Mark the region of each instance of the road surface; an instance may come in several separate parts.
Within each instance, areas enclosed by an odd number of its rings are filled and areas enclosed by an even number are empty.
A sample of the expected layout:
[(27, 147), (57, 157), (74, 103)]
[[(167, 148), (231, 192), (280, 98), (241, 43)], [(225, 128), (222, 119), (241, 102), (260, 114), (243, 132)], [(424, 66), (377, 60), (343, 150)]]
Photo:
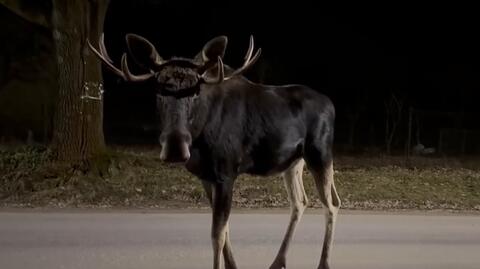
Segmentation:
[[(0, 269), (53, 269), (57, 268), (80, 269), (151, 269), (190, 269), (211, 268), (210, 213), (132, 212), (28, 212), (0, 212)], [(446, 269), (480, 269), (480, 216), (402, 214), (398, 215), (390, 214), (350, 213), (346, 212), (339, 217), (332, 259), (332, 269), (366, 268), (371, 269), (405, 268), (420, 269), (425, 268)], [(278, 248), (288, 220), (288, 211), (270, 214), (266, 211), (253, 213), (234, 212), (231, 218), (231, 235), (235, 256), (240, 269), (267, 269)], [(318, 211), (310, 210), (304, 217), (298, 227), (287, 261), (287, 269), (317, 268), (323, 231), (323, 217)]]

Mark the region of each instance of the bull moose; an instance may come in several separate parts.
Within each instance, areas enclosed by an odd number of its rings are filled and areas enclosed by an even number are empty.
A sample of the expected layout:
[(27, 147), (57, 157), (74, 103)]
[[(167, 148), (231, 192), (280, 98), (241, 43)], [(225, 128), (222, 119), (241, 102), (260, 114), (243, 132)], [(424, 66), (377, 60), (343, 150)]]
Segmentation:
[(139, 75), (131, 74), (127, 64), (127, 53), (123, 54), (119, 68), (115, 66), (107, 52), (102, 34), (98, 43), (98, 50), (88, 41), (89, 47), (112, 72), (125, 80), (134, 82), (151, 80), (156, 87), (158, 112), (160, 116), (160, 129), (159, 140), (161, 148), (160, 160), (171, 163), (183, 163), (186, 169), (201, 180), (212, 209), (211, 237), (213, 245), (213, 269), (220, 269), (222, 254), (225, 268), (237, 268), (230, 244), (228, 222), (231, 209), (234, 181), (241, 173), (266, 176), (282, 174), (291, 205), (291, 217), (281, 245), (270, 269), (286, 268), (286, 257), (296, 226), (308, 204), (302, 178), (304, 163), (313, 175), (325, 212), (326, 226), (318, 269), (330, 268), (329, 259), (333, 242), (337, 216), (341, 203), (335, 187), (332, 150), (334, 137), (335, 108), (331, 100), (326, 96), (305, 85), (264, 85), (250, 81), (243, 75), (260, 57), (261, 49), (253, 53), (254, 41), (252, 35), (243, 65), (237, 69), (224, 65), (223, 60), (228, 40), (226, 36), (219, 36), (209, 40), (194, 58), (173, 57), (166, 61), (160, 56), (153, 44), (143, 37), (133, 34), (126, 34), (127, 50), (134, 61), (149, 72)]

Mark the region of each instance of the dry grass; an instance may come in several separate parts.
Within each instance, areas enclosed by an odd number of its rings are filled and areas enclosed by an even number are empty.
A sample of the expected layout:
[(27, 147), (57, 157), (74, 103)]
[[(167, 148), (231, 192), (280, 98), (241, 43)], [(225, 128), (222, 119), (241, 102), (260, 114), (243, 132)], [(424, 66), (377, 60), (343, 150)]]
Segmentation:
[[(82, 173), (50, 162), (48, 150), (29, 147), (4, 148), (0, 149), (0, 201), (4, 206), (33, 207), (131, 207), (139, 208), (208, 207), (200, 182), (181, 167), (162, 164), (158, 161), (157, 152), (151, 149), (131, 148), (114, 149), (108, 175), (101, 177)], [(462, 160), (437, 158), (414, 158), (408, 165), (402, 157), (341, 156), (335, 159), (335, 176), (337, 187), (343, 203), (343, 208), (356, 209), (439, 209), (480, 211), (480, 173), (477, 159)], [(288, 202), (281, 177), (262, 178), (243, 175), (236, 181), (234, 200), (234, 207), (288, 207)], [(321, 207), (313, 180), (309, 172), (305, 171), (304, 181), (311, 207)]]

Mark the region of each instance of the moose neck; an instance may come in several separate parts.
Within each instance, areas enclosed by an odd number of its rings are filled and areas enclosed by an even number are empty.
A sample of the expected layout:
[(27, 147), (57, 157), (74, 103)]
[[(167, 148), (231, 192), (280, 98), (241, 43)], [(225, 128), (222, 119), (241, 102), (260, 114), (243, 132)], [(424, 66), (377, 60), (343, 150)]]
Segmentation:
[(201, 134), (205, 127), (208, 121), (209, 115), (215, 100), (217, 100), (221, 94), (219, 87), (220, 86), (200, 85), (200, 89), (199, 94), (194, 101), (193, 116), (191, 120), (190, 129), (192, 140), (195, 140)]
[[(217, 117), (221, 117), (223, 108), (225, 99), (234, 92), (242, 92), (252, 85), (252, 82), (243, 77), (240, 76), (223, 82), (217, 85), (208, 85), (206, 84), (200, 85), (199, 97), (194, 102), (194, 116), (191, 125), (191, 131), (192, 139), (195, 140), (204, 130), (207, 125), (214, 130), (222, 126), (214, 126), (222, 124), (220, 119)], [(234, 102), (238, 105), (240, 103)], [(231, 102), (229, 106), (233, 105)], [(241, 100), (237, 101), (241, 103)]]

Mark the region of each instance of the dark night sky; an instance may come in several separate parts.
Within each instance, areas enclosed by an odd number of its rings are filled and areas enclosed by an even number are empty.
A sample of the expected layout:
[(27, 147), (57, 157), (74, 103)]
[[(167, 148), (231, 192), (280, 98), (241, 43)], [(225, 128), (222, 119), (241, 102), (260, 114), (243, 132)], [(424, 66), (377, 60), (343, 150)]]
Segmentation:
[[(476, 142), (467, 146), (480, 152), (480, 126), (477, 121), (480, 116), (480, 60), (479, 17), (474, 7), (457, 4), (397, 4), (367, 5), (363, 4), (344, 5), (336, 9), (318, 5), (317, 1), (211, 1), (111, 0), (105, 23), (106, 45), (113, 59), (118, 63), (121, 55), (126, 49), (125, 33), (134, 33), (144, 36), (153, 42), (163, 57), (180, 56), (193, 57), (207, 41), (218, 35), (227, 35), (229, 39), (225, 62), (234, 67), (240, 65), (248, 45), (249, 34), (254, 35), (257, 46), (262, 48), (261, 58), (246, 75), (254, 81), (275, 84), (303, 83), (330, 96), (337, 109), (336, 130), (336, 142), (350, 146), (383, 147), (385, 138), (385, 102), (392, 93), (404, 101), (404, 108), (395, 144), (399, 150), (405, 145), (408, 127), (408, 107), (415, 107), (414, 127), (421, 127), (421, 139), (433, 146), (438, 145), (441, 128), (475, 131), (467, 140)], [(136, 84), (123, 82), (105, 69), (104, 126), (107, 142), (139, 142), (156, 143), (155, 122), (155, 93), (148, 84)], [(18, 67), (28, 65), (30, 57), (49, 57), (52, 51), (50, 31), (40, 30), (4, 8), (0, 10), (0, 15), (4, 24), (0, 36), (13, 41), (0, 43), (5, 52), (0, 54), (0, 88), (10, 79), (9, 74), (19, 75), (16, 69), (39, 73), (34, 78), (43, 79), (45, 71), (41, 63), (32, 69)], [(24, 0), (25, 6), (43, 13), (51, 12), (51, 0)], [(24, 124), (18, 127), (19, 132), (31, 126), (25, 110)], [(452, 144), (462, 140), (460, 133), (449, 138)], [(139, 71), (130, 60), (132, 71)], [(16, 124), (17, 118), (12, 117), (12, 123)]]
[[(229, 37), (226, 59), (227, 64), (238, 66), (248, 45), (248, 35), (254, 34), (256, 43), (263, 51), (261, 59), (247, 75), (254, 81), (264, 65), (268, 65), (270, 72), (265, 78), (266, 83), (304, 83), (329, 95), (337, 105), (339, 129), (348, 121), (348, 114), (359, 110), (361, 120), (380, 126), (384, 120), (384, 100), (391, 91), (406, 98), (405, 105), (423, 109), (472, 113), (475, 120), (480, 114), (480, 110), (477, 104), (480, 96), (480, 43), (478, 37), (479, 16), (466, 14), (468, 7), (464, 7), (463, 11), (451, 6), (408, 6), (404, 7), (384, 6), (364, 6), (346, 7), (333, 11), (306, 1), (295, 1), (287, 3), (264, 4), (239, 2), (205, 3), (201, 1), (162, 1), (144, 0), (140, 1), (112, 1), (107, 16), (105, 32), (107, 47), (117, 60), (125, 49), (124, 35), (129, 32), (137, 33), (151, 40), (165, 59), (171, 56), (194, 56), (208, 39), (223, 33)], [(118, 89), (106, 101), (106, 117), (123, 113), (134, 121), (134, 115), (149, 115), (148, 107), (153, 108), (153, 102), (146, 90), (121, 83), (106, 73), (106, 86)], [(476, 130), (479, 126), (476, 121), (469, 121), (465, 127)], [(123, 109), (128, 103), (133, 108), (129, 113)]]

